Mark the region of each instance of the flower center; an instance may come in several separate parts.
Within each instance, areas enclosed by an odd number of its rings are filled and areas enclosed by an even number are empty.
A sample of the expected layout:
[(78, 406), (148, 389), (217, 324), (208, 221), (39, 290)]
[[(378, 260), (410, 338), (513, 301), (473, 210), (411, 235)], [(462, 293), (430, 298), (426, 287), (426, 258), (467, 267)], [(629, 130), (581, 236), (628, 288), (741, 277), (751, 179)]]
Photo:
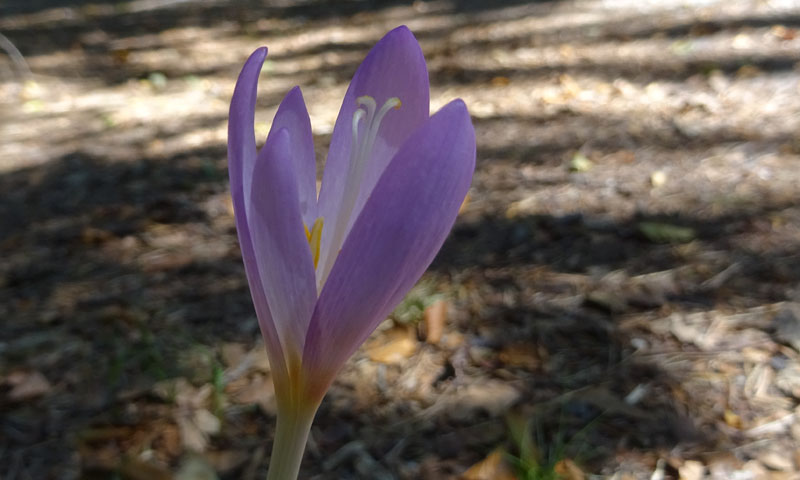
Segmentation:
[(351, 221), (371, 154), (376, 142), (381, 122), (390, 110), (400, 108), (402, 104), (399, 98), (395, 97), (390, 98), (378, 109), (375, 99), (370, 96), (362, 96), (357, 98), (358, 107), (353, 115), (352, 124), (352, 140), (348, 170), (343, 195), (332, 234), (332, 239), (329, 250), (325, 253), (322, 268), (317, 272), (318, 288), (318, 293), (326, 281), (341, 248)]

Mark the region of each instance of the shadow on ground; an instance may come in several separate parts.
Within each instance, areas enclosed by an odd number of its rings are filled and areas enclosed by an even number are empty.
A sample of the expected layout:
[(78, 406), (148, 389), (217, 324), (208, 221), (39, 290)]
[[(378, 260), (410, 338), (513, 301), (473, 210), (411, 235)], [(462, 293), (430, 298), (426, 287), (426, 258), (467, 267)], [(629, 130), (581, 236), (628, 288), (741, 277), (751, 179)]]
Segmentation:
[[(688, 178), (673, 212), (656, 205), (646, 180), (613, 195), (636, 208), (543, 213), (508, 208), (521, 202), (517, 189), (592, 192), (642, 164), (612, 156), (627, 150), (654, 157), (637, 175), (665, 167), (652, 152), (677, 151), (704, 158), (745, 144), (796, 158), (796, 138), (784, 132), (746, 131), (721, 124), (697, 134), (663, 114), (651, 115), (662, 122), (640, 128), (632, 115), (565, 108), (524, 114), (503, 111), (476, 115), (480, 159), (471, 201), (427, 276), (451, 297), (452, 343), (421, 345), (400, 364), (378, 365), (362, 352), (350, 363), (319, 412), (304, 472), (309, 478), (374, 478), (361, 470), (375, 464), (401, 478), (446, 478), (458, 475), (502, 444), (515, 451), (506, 424), (520, 418), (533, 423), (543, 451), (579, 460), (589, 470), (611, 475), (621, 454), (650, 469), (664, 452), (725, 450), (739, 438), (699, 413), (704, 399), (684, 393), (681, 378), (657, 357), (637, 355), (644, 344), (684, 348), (674, 337), (630, 327), (630, 319), (770, 304), (791, 299), (793, 285), (800, 283), (799, 241), (781, 237), (755, 248), (745, 240), (764, 237), (798, 216), (797, 200), (760, 191), (715, 213), (701, 189)], [(79, 147), (34, 166), (22, 166), (0, 173), (0, 258), (0, 316), (5, 319), (0, 336), (0, 432), (2, 478), (109, 478), (113, 471), (128, 479), (151, 464), (164, 466), (155, 477), (178, 468), (191, 429), (222, 478), (255, 478), (264, 475), (274, 419), (265, 387), (248, 401), (233, 401), (222, 372), (231, 368), (230, 345), (259, 349), (258, 333), (238, 249), (228, 196), (225, 148), (220, 144), (183, 149), (179, 154), (141, 155), (125, 160), (113, 148), (91, 149), (94, 132), (83, 130), (62, 143)], [(781, 25), (795, 27), (799, 17), (759, 15), (657, 23), (644, 13), (606, 22), (603, 37), (586, 34), (587, 26), (456, 43), (459, 27), (478, 29), (556, 11), (560, 2), (487, 2), (421, 3), (411, 10), (399, 2), (310, 2), (270, 8), (262, 3), (125, 3), (36, 1), (2, 6), (2, 30), (26, 56), (75, 55), (85, 70), (66, 72), (64, 78), (117, 89), (153, 73), (148, 65), (125, 61), (138, 52), (186, 48), (192, 42), (164, 38), (172, 29), (193, 28), (211, 31), (219, 42), (302, 33), (344, 22), (356, 29), (377, 19), (387, 24), (448, 17), (451, 21), (419, 31), (419, 39), (430, 48), (434, 88), (478, 91), (515, 81), (557, 83), (563, 74), (636, 83), (675, 82), (707, 93), (707, 85), (696, 85), (711, 72), (733, 80), (744, 65), (766, 76), (792, 76), (797, 52), (743, 54), (727, 51), (718, 58), (652, 59), (638, 63), (617, 59), (518, 67), (460, 65), (451, 59), (516, 49), (667, 38), (678, 40)], [(324, 71), (337, 87), (347, 80), (371, 42), (323, 41), (272, 54), (276, 62), (339, 55)], [(154, 138), (162, 141), (224, 123), (224, 116), (210, 115), (161, 128), (127, 145), (136, 152)], [(160, 70), (168, 77), (234, 75), (241, 59), (230, 57), (200, 68), (178, 62)], [(37, 395), (15, 397), (12, 376), (41, 372), (47, 385)], [(326, 89), (315, 66), (270, 74)], [(569, 171), (569, 161), (589, 143), (597, 155), (595, 172)], [(159, 395), (157, 384), (187, 378), (186, 395)], [(195, 414), (202, 409), (221, 421), (216, 430), (203, 431)], [(26, 112), (14, 124), (30, 129), (48, 115)], [(559, 132), (546, 140), (527, 133), (556, 124)], [(92, 121), (93, 111), (75, 110), (73, 122)], [(269, 91), (259, 105), (274, 106), (282, 96)], [(545, 174), (518, 181), (525, 168), (542, 169)], [(269, 381), (268, 372), (248, 372), (246, 378)], [(60, 66), (36, 73), (57, 77)], [(324, 146), (330, 135), (317, 134), (315, 142)], [(735, 264), (736, 276), (718, 277)], [(661, 238), (645, 225), (659, 225)]]

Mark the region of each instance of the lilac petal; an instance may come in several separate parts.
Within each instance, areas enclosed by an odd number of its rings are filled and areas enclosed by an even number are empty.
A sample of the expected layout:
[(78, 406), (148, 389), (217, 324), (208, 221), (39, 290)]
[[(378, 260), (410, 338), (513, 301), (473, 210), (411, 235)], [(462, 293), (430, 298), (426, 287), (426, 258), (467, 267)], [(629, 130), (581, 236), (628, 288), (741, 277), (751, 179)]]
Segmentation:
[(277, 390), (279, 383), (288, 381), (288, 372), (276, 328), (273, 322), (258, 269), (245, 207), (245, 198), (249, 199), (250, 180), (245, 190), (245, 178), (251, 179), (257, 153), (254, 132), (254, 120), (258, 78), (268, 49), (262, 47), (258, 49), (249, 57), (240, 74), (232, 98), (229, 118), (228, 139), (228, 150), (230, 185), (235, 215), (236, 226), (251, 294), (261, 330), (267, 346), (267, 350)]
[[(389, 98), (398, 97), (402, 103), (401, 107), (388, 113), (381, 125), (378, 138), (365, 175), (365, 180), (352, 218), (356, 217), (369, 193), (394, 155), (409, 135), (429, 118), (429, 83), (427, 69), (420, 46), (408, 28), (401, 26), (387, 33), (370, 51), (354, 75), (344, 99), (333, 132), (319, 197), (320, 214), (324, 219), (326, 227), (335, 224), (345, 185), (352, 141), (352, 120), (357, 107), (357, 98), (366, 95), (373, 97), (379, 109)], [(322, 239), (322, 253), (328, 252), (334, 228), (324, 228)]]
[(291, 372), (293, 362), (300, 360), (307, 329), (316, 298), (316, 285), (313, 261), (300, 214), (300, 207), (294, 160), (292, 156), (289, 130), (281, 129), (272, 135), (259, 154), (253, 173), (253, 184), (248, 211), (248, 221), (253, 243), (256, 262), (272, 317)]
[(252, 175), (257, 153), (256, 149), (254, 129), (255, 106), (257, 94), (258, 78), (268, 50), (263, 47), (256, 50), (247, 60), (241, 72), (234, 91), (229, 114), (228, 143), (229, 165), (229, 171), (232, 193), (235, 207), (237, 200), (244, 206), (244, 199), (249, 198)]
[(475, 164), (475, 138), (469, 115), (462, 101), (456, 100), (443, 108), (407, 140), (384, 172), (346, 240), (333, 269), (320, 295), (310, 324), (303, 357), (304, 367), (315, 388), (325, 389), (343, 363), (391, 311), (424, 272), (443, 243), (456, 218), (458, 210), (469, 188)]
[(268, 143), (280, 129), (285, 128), (289, 131), (290, 149), (295, 165), (297, 175), (301, 217), (309, 229), (317, 217), (316, 174), (316, 165), (311, 125), (300, 87), (294, 87), (287, 93), (276, 112), (267, 141)]

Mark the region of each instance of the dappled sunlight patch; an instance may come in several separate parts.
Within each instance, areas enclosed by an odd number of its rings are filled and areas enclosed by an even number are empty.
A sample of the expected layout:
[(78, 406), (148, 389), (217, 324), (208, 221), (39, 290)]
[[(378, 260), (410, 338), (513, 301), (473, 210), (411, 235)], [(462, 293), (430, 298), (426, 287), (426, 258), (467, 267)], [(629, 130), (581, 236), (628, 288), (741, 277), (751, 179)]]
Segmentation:
[(378, 478), (368, 472), (429, 480), (510, 466), (524, 455), (505, 424), (514, 412), (541, 423), (536, 445), (542, 452), (583, 431), (560, 467), (611, 478), (792, 476), (796, 459), (783, 454), (800, 441), (796, 404), (800, 397), (797, 318), (800, 249), (798, 45), (797, 2), (662, 1), (498, 2), (425, 1), (407, 5), (358, 2), (272, 5), (150, 0), (37, 9), (37, 1), (0, 14), (0, 30), (22, 51), (34, 76), (23, 80), (8, 57), (0, 51), (0, 319), (0, 406), (8, 432), (0, 474), (47, 478), (47, 469), (131, 478), (191, 478), (192, 472), (214, 472), (222, 479), (264, 477), (276, 406), (269, 369), (241, 267), (226, 174), (224, 138), (235, 73), (255, 43), (270, 44), (270, 57), (261, 72), (255, 142), (263, 144), (283, 92), (300, 83), (309, 108), (317, 160), (325, 158), (346, 83), (365, 51), (388, 29), (404, 21), (415, 30), (429, 62), (434, 111), (459, 96), (469, 104), (478, 139), (478, 171), (454, 231), (427, 276), (432, 286), (413, 293), (348, 364), (321, 407), (303, 474), (335, 478)]

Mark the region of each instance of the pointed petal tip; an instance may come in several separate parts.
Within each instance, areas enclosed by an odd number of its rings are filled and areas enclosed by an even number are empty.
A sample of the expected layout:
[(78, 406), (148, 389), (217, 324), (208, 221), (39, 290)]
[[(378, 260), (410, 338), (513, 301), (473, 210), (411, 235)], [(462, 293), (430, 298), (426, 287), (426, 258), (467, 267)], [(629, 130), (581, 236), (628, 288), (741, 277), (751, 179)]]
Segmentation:
[(244, 64), (237, 79), (232, 96), (229, 112), (228, 135), (228, 156), (232, 190), (237, 190), (241, 188), (245, 177), (250, 177), (255, 159), (256, 142), (253, 128), (255, 115), (258, 80), (267, 51), (267, 47), (260, 47), (251, 54)]
[(418, 41), (412, 31), (406, 25), (401, 25), (391, 30), (381, 37), (370, 52), (371, 55), (374, 51), (382, 52), (381, 55), (389, 55), (394, 57), (401, 56), (400, 52), (405, 52), (405, 56), (411, 54), (424, 64), (424, 57)]
[(261, 68), (267, 56), (268, 49), (264, 46), (258, 48), (248, 57), (242, 70), (242, 74), (248, 71), (249, 75), (256, 75), (260, 74)]
[[(419, 43), (412, 31), (406, 25), (401, 25), (389, 31), (380, 39), (379, 44), (386, 43), (400, 42), (401, 44), (408, 41), (408, 45), (414, 45), (419, 50)], [(421, 48), (420, 50), (420, 56), (421, 54)]]
[(474, 143), (474, 128), (472, 124), (472, 120), (467, 107), (463, 100), (459, 98), (457, 98), (444, 106), (432, 116), (432, 120), (437, 117), (439, 122), (443, 121), (450, 123), (455, 126), (459, 124), (470, 132), (473, 138), (472, 142)]
[(258, 48), (252, 53), (250, 58), (260, 58), (262, 62), (266, 57), (268, 53), (268, 49), (266, 46), (262, 46)]
[(400, 25), (389, 31), (385, 36), (394, 35), (409, 35), (413, 36), (413, 34), (409, 28), (405, 25)]
[(286, 99), (298, 97), (302, 100), (303, 98), (301, 87), (298, 85), (296, 85), (289, 90), (286, 95), (285, 98)]
[(243, 66), (236, 83), (231, 104), (231, 116), (235, 110), (249, 113), (250, 120), (254, 120), (255, 100), (257, 90), (258, 78), (261, 72), (262, 66), (267, 54), (267, 47), (260, 47), (253, 52), (248, 58)]
[(287, 92), (280, 104), (274, 118), (269, 137), (273, 137), (281, 128), (287, 128), (289, 133), (290, 151), (291, 161), (295, 164), (300, 200), (300, 207), (304, 222), (310, 225), (315, 218), (317, 201), (316, 182), (316, 164), (312, 129), (306, 105), (300, 87), (295, 86)]
[(460, 98), (456, 98), (450, 102), (450, 104), (455, 105), (456, 105), (465, 109), (466, 109), (466, 105), (464, 101)]
[[(302, 117), (308, 117), (307, 110), (302, 92), (299, 86), (293, 86), (285, 95), (279, 106), (275, 119), (277, 120), (281, 114), (285, 115), (289, 110)], [(293, 130), (291, 127), (289, 131)], [(294, 133), (293, 131), (289, 133)]]
[(456, 98), (448, 103), (440, 109), (440, 112), (447, 111), (452, 112), (452, 114), (464, 114), (469, 115), (467, 107), (464, 101), (460, 98)]

